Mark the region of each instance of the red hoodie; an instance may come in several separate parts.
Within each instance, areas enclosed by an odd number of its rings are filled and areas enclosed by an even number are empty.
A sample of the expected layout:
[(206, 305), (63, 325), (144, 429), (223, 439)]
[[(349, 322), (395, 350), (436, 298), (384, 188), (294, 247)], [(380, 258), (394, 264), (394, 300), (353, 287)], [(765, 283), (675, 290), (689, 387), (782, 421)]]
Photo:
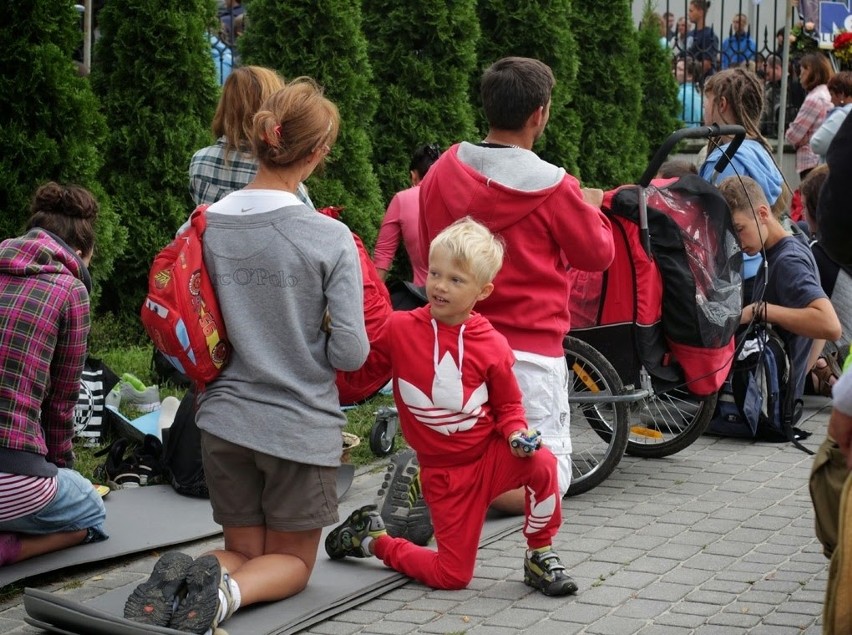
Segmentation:
[[(570, 289), (566, 270), (568, 266), (587, 271), (604, 271), (613, 261), (614, 249), (610, 222), (599, 209), (585, 202), (576, 179), (557, 167), (543, 161), (530, 151), (510, 148), (482, 148), (463, 143), (465, 152), (472, 153), (483, 167), (484, 174), (461, 160), (458, 143), (444, 153), (430, 169), (421, 186), (421, 250), (428, 255), (429, 243), (439, 232), (459, 218), (471, 216), (502, 237), (506, 245), (504, 264), (494, 282), (495, 288), (491, 296), (477, 304), (477, 308), (508, 341), (512, 349), (554, 357), (563, 356), (562, 342), (571, 325), (567, 304)], [(520, 189), (498, 182), (494, 174), (512, 172), (504, 181), (517, 178)], [(529, 190), (523, 185), (526, 177), (532, 185)], [(551, 183), (541, 188), (542, 176)]]
[(484, 443), (494, 435), (505, 441), (512, 432), (527, 429), (520, 390), (512, 370), (514, 358), (505, 338), (496, 331), (485, 318), (474, 312), (462, 325), (449, 326), (432, 319), (428, 306), (405, 312), (394, 312), (388, 320), (381, 336), (372, 345), (368, 365), (392, 366), (394, 394), (403, 433), (407, 441), (416, 452), (421, 465), (433, 467), (459, 465), (471, 462), (480, 456)]

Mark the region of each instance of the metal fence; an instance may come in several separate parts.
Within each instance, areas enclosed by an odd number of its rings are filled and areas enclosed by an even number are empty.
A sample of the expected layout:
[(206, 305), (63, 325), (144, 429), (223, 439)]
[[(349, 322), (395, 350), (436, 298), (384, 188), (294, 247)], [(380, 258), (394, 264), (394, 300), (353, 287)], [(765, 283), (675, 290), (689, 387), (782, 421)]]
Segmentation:
[[(702, 121), (702, 105), (701, 90), (704, 76), (713, 71), (733, 65), (746, 64), (770, 85), (774, 80), (767, 77), (767, 63), (779, 62), (782, 56), (783, 30), (787, 17), (788, 0), (713, 0), (705, 15), (705, 44), (700, 52), (695, 50), (695, 17), (690, 8), (691, 0), (656, 0), (656, 10), (660, 16), (670, 18), (661, 37), (672, 53), (673, 73), (678, 59), (700, 63), (694, 76), (680, 87), (682, 107), (680, 117), (687, 125), (700, 125)], [(234, 2), (221, 1), (219, 14), (220, 30), (208, 33), (218, 81), (222, 84), (233, 68), (239, 64), (238, 52), (233, 45), (242, 26), (243, 8)], [(787, 85), (785, 122), (789, 123), (794, 116), (804, 96), (796, 81), (798, 74), (797, 58), (793, 54), (788, 76), (791, 80)], [(86, 72), (90, 66), (92, 33), (92, 0), (84, 0), (78, 7), (81, 13), (83, 35), (82, 62)], [(764, 123), (763, 132), (770, 139), (778, 136), (779, 103), (772, 103)], [(645, 0), (634, 0), (634, 15), (638, 22), (645, 5)], [(797, 48), (816, 47), (816, 41), (808, 42), (800, 34)], [(780, 102), (777, 85), (766, 92), (769, 97)], [(815, 0), (800, 0), (801, 5), (819, 5)], [(744, 24), (743, 33), (737, 33), (734, 26)], [(713, 47), (706, 46), (706, 41), (715, 42)]]
[[(679, 117), (688, 125), (700, 125), (703, 121), (696, 121), (700, 109), (691, 105), (701, 94), (704, 79), (712, 73), (734, 66), (746, 66), (755, 72), (764, 82), (765, 107), (760, 130), (768, 138), (778, 138), (782, 104), (786, 105), (783, 120), (787, 125), (794, 117), (805, 95), (797, 83), (798, 68), (795, 57), (787, 75), (786, 98), (782, 98), (784, 26), (787, 15), (787, 1), (757, 2), (745, 0), (715, 0), (705, 13), (691, 5), (690, 0), (666, 0), (657, 5), (663, 19), (666, 42), (675, 60), (681, 59), (694, 69), (692, 81), (687, 83), (679, 72), (679, 79), (682, 110)], [(818, 42), (799, 42), (799, 46), (816, 48)]]

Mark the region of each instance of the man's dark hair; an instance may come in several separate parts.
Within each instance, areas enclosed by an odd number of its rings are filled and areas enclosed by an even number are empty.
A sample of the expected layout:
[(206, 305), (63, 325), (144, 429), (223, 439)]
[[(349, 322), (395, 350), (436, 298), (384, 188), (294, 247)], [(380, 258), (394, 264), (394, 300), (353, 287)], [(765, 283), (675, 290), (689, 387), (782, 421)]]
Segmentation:
[(550, 100), (555, 79), (549, 66), (536, 59), (517, 57), (505, 57), (492, 64), (484, 73), (481, 82), (481, 94), (484, 112), (491, 128), (502, 130), (520, 130), (531, 115), (539, 108), (547, 105)]

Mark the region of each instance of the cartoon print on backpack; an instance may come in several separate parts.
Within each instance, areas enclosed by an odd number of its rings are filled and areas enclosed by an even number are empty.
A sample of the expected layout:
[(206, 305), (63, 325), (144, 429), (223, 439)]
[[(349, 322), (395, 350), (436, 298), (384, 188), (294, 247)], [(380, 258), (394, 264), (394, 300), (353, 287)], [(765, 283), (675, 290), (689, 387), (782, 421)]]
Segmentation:
[(191, 216), (189, 226), (155, 257), (149, 273), (148, 291), (140, 313), (143, 326), (157, 349), (181, 372), (200, 385), (208, 383), (217, 377), (228, 360), (230, 349), (214, 289), (204, 266), (202, 237), (206, 227), (205, 211), (208, 206), (200, 205)]

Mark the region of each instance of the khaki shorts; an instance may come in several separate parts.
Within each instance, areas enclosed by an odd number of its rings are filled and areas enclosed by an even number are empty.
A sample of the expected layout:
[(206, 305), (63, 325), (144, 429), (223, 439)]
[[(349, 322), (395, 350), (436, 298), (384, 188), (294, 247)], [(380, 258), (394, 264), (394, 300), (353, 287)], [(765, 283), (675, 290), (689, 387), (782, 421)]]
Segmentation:
[(234, 444), (201, 430), (202, 458), (215, 521), (225, 527), (240, 527), (263, 526), (274, 531), (287, 532), (312, 530), (337, 523), (339, 519), (336, 486), (337, 468), (304, 464), (279, 458)]

